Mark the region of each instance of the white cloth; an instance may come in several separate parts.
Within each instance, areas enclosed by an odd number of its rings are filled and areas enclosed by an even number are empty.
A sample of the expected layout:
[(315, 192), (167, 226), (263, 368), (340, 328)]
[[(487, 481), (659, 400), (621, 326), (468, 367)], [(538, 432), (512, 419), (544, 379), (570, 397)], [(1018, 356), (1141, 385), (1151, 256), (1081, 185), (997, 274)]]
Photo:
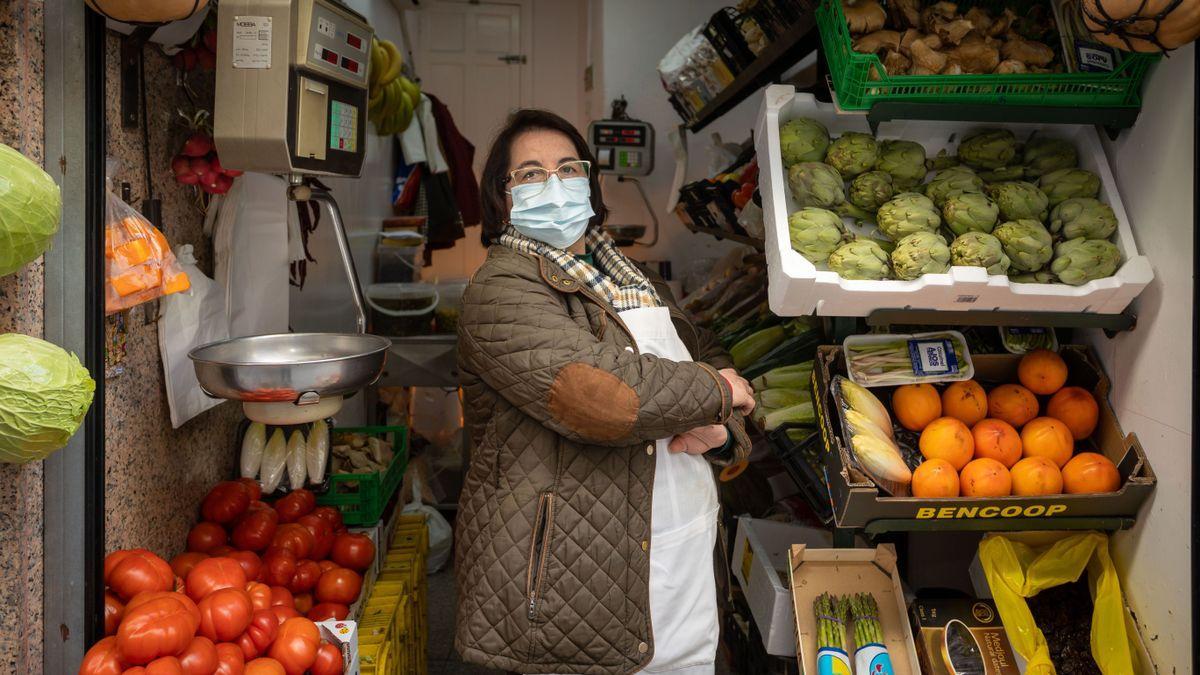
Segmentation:
[[(711, 468), (702, 456), (668, 451), (669, 438), (655, 443), (656, 472), (654, 481), (651, 526), (649, 596), (654, 642), (654, 657), (642, 672), (682, 675), (710, 675), (714, 672), (719, 630), (713, 552), (716, 541), (718, 504), (716, 487)], [(689, 362), (693, 359), (680, 339), (666, 307), (645, 307), (623, 311), (619, 315), (634, 337), (640, 353), (680, 362)]]
[(449, 170), (449, 166), (440, 148), (436, 121), (432, 111), (432, 102), (425, 94), (421, 94), (420, 99), (414, 111), (412, 122), (399, 137), (403, 156), (406, 163), (410, 165), (425, 161), (431, 173), (442, 173)]
[(190, 290), (163, 296), (158, 324), (159, 344), (172, 426), (177, 429), (190, 419), (223, 402), (219, 399), (208, 397), (201, 389), (188, 352), (198, 346), (227, 339), (229, 335), (225, 291), (220, 284), (208, 278), (197, 268), (191, 244), (183, 244), (176, 249), (178, 262), (190, 280)]

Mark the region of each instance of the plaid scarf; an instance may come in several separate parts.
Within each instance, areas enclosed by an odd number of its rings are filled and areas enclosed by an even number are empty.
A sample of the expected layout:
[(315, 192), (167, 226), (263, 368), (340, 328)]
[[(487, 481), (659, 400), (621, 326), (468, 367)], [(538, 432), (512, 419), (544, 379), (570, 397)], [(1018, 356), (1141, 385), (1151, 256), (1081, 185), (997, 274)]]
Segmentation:
[(585, 235), (587, 248), (592, 252), (595, 267), (567, 252), (526, 236), (509, 227), (499, 238), (499, 243), (519, 252), (535, 254), (553, 262), (566, 273), (604, 298), (619, 312), (635, 308), (664, 306), (649, 280), (618, 249), (609, 235), (600, 228), (590, 228)]

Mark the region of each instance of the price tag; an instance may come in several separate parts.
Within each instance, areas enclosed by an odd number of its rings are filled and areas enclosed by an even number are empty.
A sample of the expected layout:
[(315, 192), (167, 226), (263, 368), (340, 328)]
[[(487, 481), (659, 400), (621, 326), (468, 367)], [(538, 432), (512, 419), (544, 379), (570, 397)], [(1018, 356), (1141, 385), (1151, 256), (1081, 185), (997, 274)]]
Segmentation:
[(908, 345), (913, 373), (918, 376), (945, 375), (952, 375), (959, 372), (959, 367), (951, 340), (947, 339), (910, 339)]

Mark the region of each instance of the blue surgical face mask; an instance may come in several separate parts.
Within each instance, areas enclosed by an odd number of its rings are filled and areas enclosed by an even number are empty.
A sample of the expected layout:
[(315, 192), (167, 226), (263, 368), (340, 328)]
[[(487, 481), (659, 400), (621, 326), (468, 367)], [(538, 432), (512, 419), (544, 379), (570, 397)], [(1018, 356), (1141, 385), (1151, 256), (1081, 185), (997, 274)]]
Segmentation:
[(590, 201), (590, 185), (588, 177), (579, 177), (562, 180), (556, 175), (552, 175), (544, 184), (518, 185), (510, 190), (513, 204), (510, 214), (510, 222), (519, 233), (557, 248), (565, 249), (575, 243), (584, 233), (589, 221), (595, 214)]

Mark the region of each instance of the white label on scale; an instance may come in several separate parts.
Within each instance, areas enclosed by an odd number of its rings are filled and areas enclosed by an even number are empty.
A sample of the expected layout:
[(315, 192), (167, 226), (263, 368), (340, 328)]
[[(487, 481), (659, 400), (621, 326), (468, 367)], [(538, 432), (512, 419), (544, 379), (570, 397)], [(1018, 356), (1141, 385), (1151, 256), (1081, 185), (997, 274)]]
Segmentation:
[(234, 68), (257, 69), (269, 69), (271, 65), (272, 31), (272, 18), (263, 16), (235, 16), (234, 20), (232, 64)]

